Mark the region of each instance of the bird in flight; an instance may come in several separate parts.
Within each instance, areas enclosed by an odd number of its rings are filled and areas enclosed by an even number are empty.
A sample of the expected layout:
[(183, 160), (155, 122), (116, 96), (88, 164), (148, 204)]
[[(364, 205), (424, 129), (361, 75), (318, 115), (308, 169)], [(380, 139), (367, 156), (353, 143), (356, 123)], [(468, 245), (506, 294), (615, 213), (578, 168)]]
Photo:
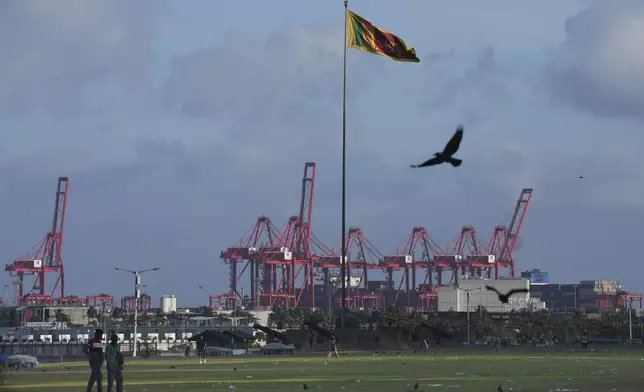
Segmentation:
[(583, 176), (579, 176), (579, 179), (583, 179), (584, 177)]
[(527, 293), (530, 291), (527, 289), (513, 289), (508, 292), (509, 293), (504, 294), (500, 293), (497, 289), (491, 286), (487, 285), (484, 287), (489, 291), (493, 291), (498, 294), (499, 301), (506, 304), (509, 302), (509, 298), (513, 295), (519, 293)]
[(459, 126), (455, 133), (445, 146), (443, 151), (435, 153), (434, 157), (419, 165), (411, 165), (412, 168), (417, 168), (431, 166), (439, 164), (446, 162), (450, 163), (452, 166), (457, 167), (462, 164), (462, 160), (454, 158), (452, 157), (458, 150), (463, 137), (463, 127)]

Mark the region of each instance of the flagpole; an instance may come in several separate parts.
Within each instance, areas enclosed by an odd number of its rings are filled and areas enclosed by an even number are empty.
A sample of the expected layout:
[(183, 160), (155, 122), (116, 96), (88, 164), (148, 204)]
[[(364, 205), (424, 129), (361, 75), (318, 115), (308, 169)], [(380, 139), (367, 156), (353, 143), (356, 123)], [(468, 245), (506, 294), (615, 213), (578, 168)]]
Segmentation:
[(347, 60), (348, 44), (347, 40), (348, 34), (348, 0), (344, 0), (344, 4), (345, 12), (344, 17), (345, 21), (344, 40), (343, 73), (343, 98), (342, 121), (342, 172), (341, 201), (341, 229), (342, 233), (341, 244), (341, 257), (340, 261), (341, 271), (341, 301), (340, 324), (340, 329), (344, 329), (344, 317), (346, 302), (346, 223), (346, 113), (347, 77)]

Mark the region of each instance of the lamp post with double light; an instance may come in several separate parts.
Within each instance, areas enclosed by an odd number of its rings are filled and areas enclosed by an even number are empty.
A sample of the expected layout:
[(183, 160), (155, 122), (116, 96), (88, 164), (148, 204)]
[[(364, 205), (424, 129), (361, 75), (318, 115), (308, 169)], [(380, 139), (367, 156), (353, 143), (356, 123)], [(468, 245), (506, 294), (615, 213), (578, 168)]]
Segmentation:
[(140, 297), (140, 293), (141, 281), (140, 275), (146, 272), (155, 271), (161, 270), (158, 267), (144, 270), (130, 270), (118, 268), (115, 268), (115, 270), (123, 272), (127, 272), (135, 275), (135, 287), (134, 310), (134, 328), (133, 347), (132, 356), (136, 358), (137, 350), (137, 343), (138, 345), (137, 336), (138, 314), (138, 302)]

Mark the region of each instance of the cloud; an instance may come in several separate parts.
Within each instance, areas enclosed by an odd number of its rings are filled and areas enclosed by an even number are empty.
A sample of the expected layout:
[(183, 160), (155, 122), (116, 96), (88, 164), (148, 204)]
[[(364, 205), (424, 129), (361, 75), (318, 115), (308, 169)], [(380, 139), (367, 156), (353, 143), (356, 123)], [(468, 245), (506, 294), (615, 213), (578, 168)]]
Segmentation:
[[(19, 75), (0, 88), (0, 109), (14, 117), (1, 119), (4, 132), (0, 137), (0, 205), (7, 206), (2, 219), (13, 224), (0, 227), (0, 236), (12, 245), (0, 250), (6, 261), (32, 246), (49, 229), (56, 176), (69, 175), (71, 184), (65, 250), (69, 292), (83, 295), (105, 290), (119, 295), (131, 292), (129, 278), (109, 271), (113, 267), (163, 267), (161, 273), (144, 277), (153, 296), (173, 289), (185, 305), (205, 302), (206, 296), (227, 290), (229, 269), (218, 259), (220, 250), (236, 242), (260, 214), (267, 214), (279, 228), (299, 209), (302, 167), (307, 160), (318, 163), (313, 226), (315, 234), (332, 248), (339, 248), (342, 93), (342, 26), (334, 24), (308, 26), (297, 17), (299, 25), (287, 25), (261, 38), (222, 34), (224, 43), (176, 54), (168, 65), (153, 53), (157, 23), (153, 6), (120, 3), (81, 5), (67, 13), (35, 3), (1, 3), (24, 23), (45, 19), (33, 34), (53, 37), (43, 56), (52, 57), (51, 68), (39, 61), (22, 70), (13, 59), (0, 58), (0, 68)], [(439, 244), (446, 245), (464, 225), (473, 224), (484, 239), (511, 212), (521, 187), (535, 187), (535, 196), (523, 234), (526, 239), (517, 255), (521, 268), (548, 268), (557, 281), (575, 281), (581, 260), (588, 263), (587, 274), (610, 278), (601, 263), (616, 249), (585, 247), (586, 243), (610, 243), (633, 254), (621, 230), (637, 231), (639, 215), (629, 210), (641, 204), (641, 139), (639, 126), (617, 119), (597, 119), (573, 109), (548, 107), (531, 87), (544, 58), (513, 58), (517, 44), (499, 23), (498, 40), (451, 48), (454, 40), (441, 38), (443, 51), (421, 53), (432, 45), (414, 38), (421, 64), (400, 63), (354, 50), (349, 52), (347, 199), (348, 225), (359, 226), (381, 251), (389, 254), (415, 225), (424, 225)], [(465, 165), (412, 171), (408, 165), (425, 159), (446, 142), (459, 122), (464, 122), (466, 135), (460, 153)], [(18, 56), (36, 56), (45, 44), (18, 36), (22, 46), (9, 46)], [(106, 281), (89, 285), (85, 278), (89, 270), (106, 274)], [(122, 31), (133, 40), (105, 40), (104, 31)], [(168, 67), (168, 76), (160, 84), (148, 77)], [(627, 138), (616, 138), (603, 130), (618, 127)], [(536, 23), (529, 37), (540, 38), (542, 23)], [(29, 31), (27, 24), (14, 23), (11, 31)], [(624, 258), (613, 262), (628, 271), (630, 261)], [(57, 20), (69, 25), (60, 31), (50, 27)], [(432, 37), (438, 37), (440, 25), (432, 24)], [(67, 79), (67, 67), (80, 77)], [(206, 285), (208, 293), (197, 292), (197, 285)]]
[[(207, 117), (231, 115), (242, 118), (250, 116), (273, 117), (282, 115), (297, 104), (304, 105), (304, 98), (328, 99), (339, 95), (341, 86), (331, 79), (342, 67), (342, 31), (337, 28), (321, 28), (315, 29), (294, 28), (280, 30), (271, 34), (263, 43), (240, 36), (231, 36), (224, 44), (174, 58), (170, 77), (164, 86), (163, 92), (167, 102), (178, 107), (185, 116)], [(325, 88), (320, 89), (322, 84), (326, 84)], [(319, 102), (309, 102), (313, 105)]]
[(35, 0), (7, 0), (0, 7), (0, 90), (0, 112), (6, 116), (31, 111), (46, 111), (60, 114), (74, 112), (87, 105), (87, 98), (100, 99), (101, 91), (97, 91), (96, 86), (119, 82), (124, 86), (138, 86), (145, 80), (151, 57), (154, 28), (154, 15), (158, 7), (149, 1), (131, 2), (124, 0), (105, 2), (90, 2), (79, 0), (69, 0), (62, 2), (43, 2)]
[(626, 0), (617, 2), (592, 2), (588, 8), (569, 18), (565, 25), (566, 39), (555, 53), (551, 63), (546, 68), (546, 76), (549, 85), (558, 96), (585, 110), (599, 116), (626, 116), (644, 119), (644, 55), (638, 43), (644, 40), (644, 3), (636, 0)]

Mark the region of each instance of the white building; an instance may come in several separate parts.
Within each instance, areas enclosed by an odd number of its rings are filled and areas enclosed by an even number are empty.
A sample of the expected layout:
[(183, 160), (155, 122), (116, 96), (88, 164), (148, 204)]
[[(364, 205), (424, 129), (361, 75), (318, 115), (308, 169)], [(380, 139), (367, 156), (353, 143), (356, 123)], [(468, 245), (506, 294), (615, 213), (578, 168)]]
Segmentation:
[(483, 306), (488, 312), (495, 313), (509, 312), (513, 310), (536, 310), (545, 309), (545, 303), (539, 301), (530, 297), (529, 293), (521, 293), (511, 296), (509, 304), (504, 304), (499, 301), (497, 294), (492, 291), (487, 291), (484, 286), (487, 285), (494, 287), (502, 293), (505, 293), (513, 289), (530, 289), (530, 283), (528, 279), (522, 278), (507, 278), (496, 280), (488, 280), (477, 278), (466, 279), (462, 278), (459, 281), (459, 286), (462, 290), (458, 290), (452, 286), (438, 287), (438, 312), (445, 312), (450, 311), (463, 312), (467, 312), (467, 292), (464, 290), (470, 290), (470, 311), (475, 311), (479, 306)]

